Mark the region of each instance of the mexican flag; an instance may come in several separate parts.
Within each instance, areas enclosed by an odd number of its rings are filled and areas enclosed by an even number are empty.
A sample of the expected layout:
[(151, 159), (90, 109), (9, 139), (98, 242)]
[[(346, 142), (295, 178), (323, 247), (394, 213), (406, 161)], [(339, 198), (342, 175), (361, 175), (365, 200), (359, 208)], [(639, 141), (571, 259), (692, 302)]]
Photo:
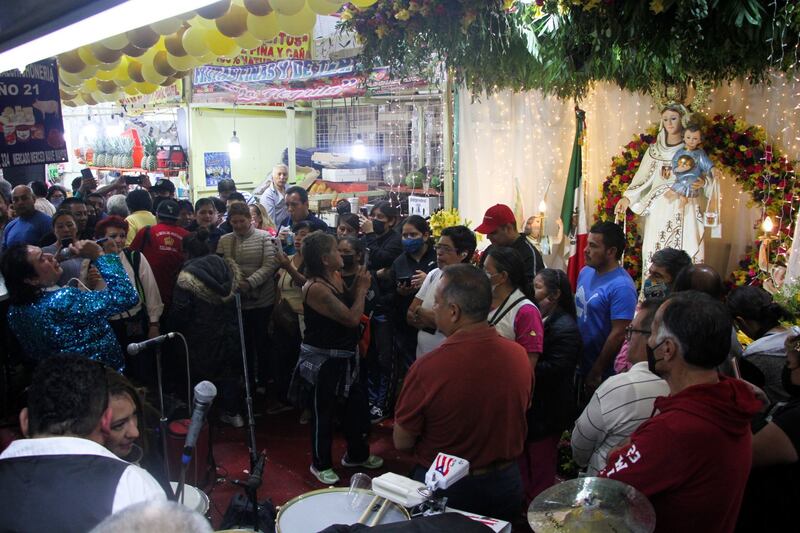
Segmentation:
[(576, 106), (575, 110), (576, 118), (576, 131), (561, 213), (560, 222), (566, 242), (563, 247), (564, 257), (567, 264), (567, 273), (574, 292), (577, 285), (578, 275), (585, 263), (584, 254), (588, 231), (582, 171), (582, 147), (585, 136), (585, 112)]

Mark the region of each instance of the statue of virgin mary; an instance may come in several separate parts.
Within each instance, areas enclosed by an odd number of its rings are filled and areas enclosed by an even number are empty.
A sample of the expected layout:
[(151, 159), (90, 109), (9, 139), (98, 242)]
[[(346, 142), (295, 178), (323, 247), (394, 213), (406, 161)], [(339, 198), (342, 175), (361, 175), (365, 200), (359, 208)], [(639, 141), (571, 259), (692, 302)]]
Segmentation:
[[(701, 195), (690, 199), (681, 208), (681, 197), (667, 193), (676, 179), (672, 170), (672, 160), (676, 152), (683, 147), (683, 135), (689, 113), (682, 104), (669, 104), (661, 110), (661, 126), (655, 142), (649, 146), (632, 181), (615, 208), (617, 215), (622, 217), (628, 208), (644, 220), (642, 252), (642, 275), (646, 278), (653, 254), (658, 250), (669, 247), (686, 251), (695, 263), (702, 263), (704, 256), (703, 238), (705, 229), (704, 214), (700, 209), (707, 207)], [(719, 185), (710, 173), (699, 183), (707, 200)]]

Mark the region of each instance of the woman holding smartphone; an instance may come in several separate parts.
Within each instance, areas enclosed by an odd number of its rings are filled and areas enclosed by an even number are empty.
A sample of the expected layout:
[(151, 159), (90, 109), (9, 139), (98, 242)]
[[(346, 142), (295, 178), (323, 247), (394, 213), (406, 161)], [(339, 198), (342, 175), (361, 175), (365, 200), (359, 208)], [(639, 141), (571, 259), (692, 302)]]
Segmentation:
[(69, 246), (78, 240), (78, 229), (76, 221), (70, 211), (58, 211), (52, 218), (53, 232), (56, 238), (56, 243), (41, 248), (44, 253), (52, 254), (60, 264), (62, 273), (57, 282), (61, 286), (67, 285), (70, 280), (77, 280), (78, 287), (94, 290), (101, 287), (99, 275), (87, 259), (75, 256), (70, 253)]

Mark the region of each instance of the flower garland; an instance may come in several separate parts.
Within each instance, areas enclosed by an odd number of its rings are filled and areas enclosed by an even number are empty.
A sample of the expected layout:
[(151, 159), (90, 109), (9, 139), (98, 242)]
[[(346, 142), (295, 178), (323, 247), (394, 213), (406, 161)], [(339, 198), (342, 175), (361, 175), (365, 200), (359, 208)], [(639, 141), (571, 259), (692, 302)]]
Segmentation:
[[(704, 148), (712, 160), (725, 174), (733, 177), (750, 196), (748, 206), (762, 206), (762, 220), (768, 216), (773, 220), (774, 228), (770, 233), (768, 260), (770, 265), (785, 265), (792, 238), (800, 194), (800, 185), (795, 178), (796, 161), (791, 161), (776, 148), (766, 143), (766, 134), (763, 128), (751, 125), (731, 115), (716, 115), (704, 130)], [(645, 133), (635, 136), (624, 148), (621, 154), (612, 158), (611, 172), (602, 185), (602, 195), (597, 204), (596, 220), (600, 221), (615, 220), (614, 207), (632, 180), (649, 145), (655, 141), (658, 126), (654, 125)], [(761, 234), (728, 280), (729, 285), (738, 286), (751, 284), (760, 285), (771, 276), (759, 267), (758, 251), (765, 237)], [(642, 239), (635, 222), (636, 216), (629, 209), (626, 215), (628, 248), (626, 252), (624, 266), (636, 282), (640, 281), (642, 263), (641, 252)]]

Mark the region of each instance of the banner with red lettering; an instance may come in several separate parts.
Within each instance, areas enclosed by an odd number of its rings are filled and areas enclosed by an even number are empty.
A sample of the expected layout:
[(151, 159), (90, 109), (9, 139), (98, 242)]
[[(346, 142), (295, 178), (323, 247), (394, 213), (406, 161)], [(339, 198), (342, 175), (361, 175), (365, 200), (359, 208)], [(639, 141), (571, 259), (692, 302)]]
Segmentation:
[(213, 62), (211, 66), (237, 66), (257, 64), (272, 61), (278, 61), (289, 59), (305, 60), (311, 57), (310, 50), (311, 37), (307, 34), (296, 36), (280, 32), (276, 38), (253, 49), (242, 49), (239, 55), (233, 58), (220, 57)]

